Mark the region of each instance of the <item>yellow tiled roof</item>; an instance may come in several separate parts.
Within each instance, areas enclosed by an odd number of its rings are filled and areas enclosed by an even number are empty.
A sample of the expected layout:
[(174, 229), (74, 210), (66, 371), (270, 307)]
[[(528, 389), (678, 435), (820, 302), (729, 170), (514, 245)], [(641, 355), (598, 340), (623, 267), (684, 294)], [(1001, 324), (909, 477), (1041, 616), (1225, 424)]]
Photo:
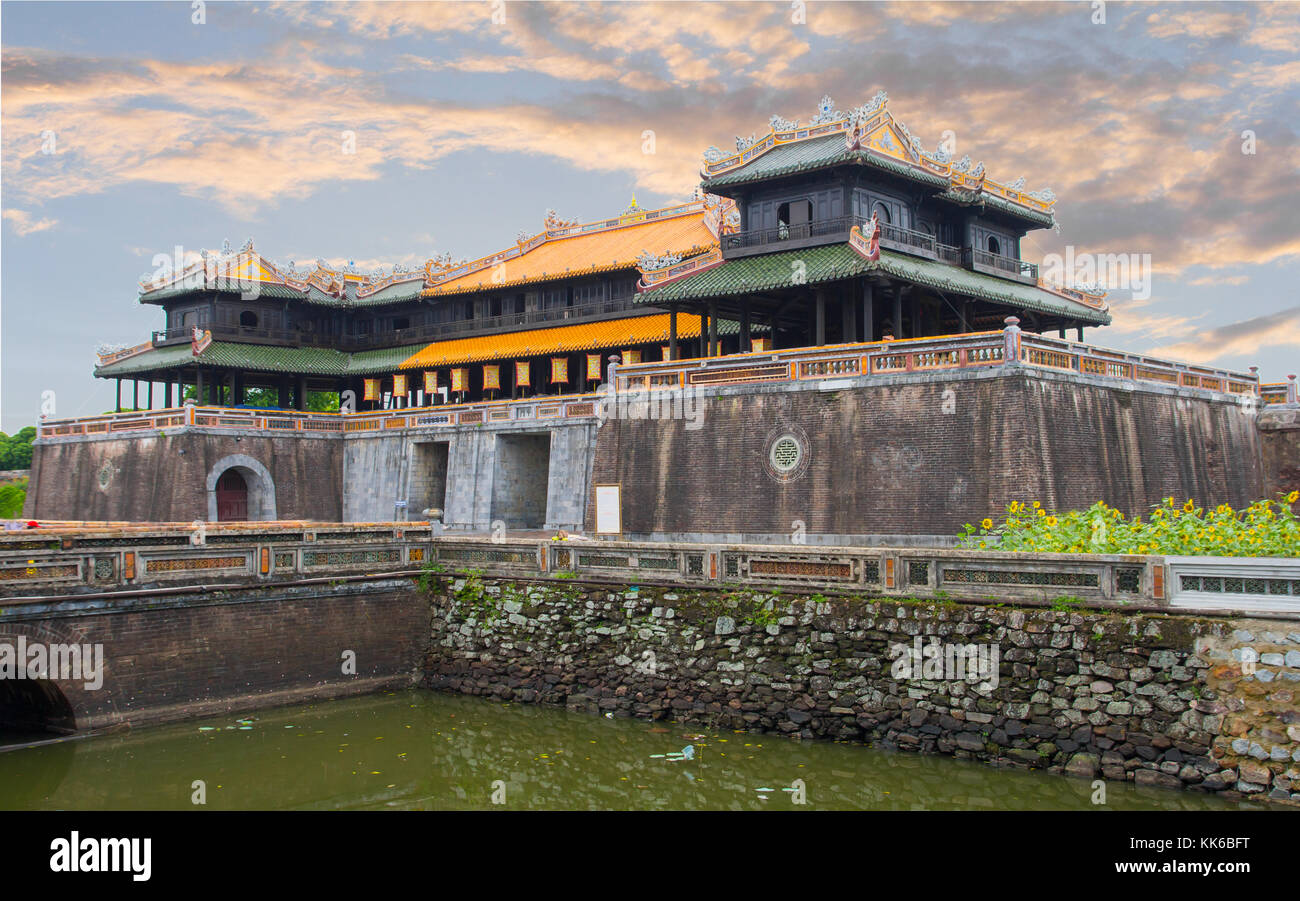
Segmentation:
[[(670, 313), (618, 319), (573, 325), (435, 342), (422, 349), (399, 364), (399, 369), (435, 367), (501, 359), (520, 359), (539, 355), (667, 342), (669, 337)], [(700, 336), (700, 320), (699, 316), (678, 316), (678, 340)]]
[(648, 221), (603, 231), (549, 240), (517, 257), (424, 290), (425, 297), (488, 289), (496, 289), (524, 283), (572, 276), (634, 266), (642, 251), (658, 256), (672, 251), (687, 256), (689, 251), (716, 246), (717, 240), (704, 223), (705, 212)]

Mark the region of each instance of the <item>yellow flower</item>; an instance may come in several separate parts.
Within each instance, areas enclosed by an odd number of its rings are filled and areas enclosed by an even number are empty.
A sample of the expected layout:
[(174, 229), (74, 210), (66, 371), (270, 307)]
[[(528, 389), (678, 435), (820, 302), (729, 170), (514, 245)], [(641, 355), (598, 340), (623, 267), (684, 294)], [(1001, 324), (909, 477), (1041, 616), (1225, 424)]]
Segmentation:
[(1194, 509), (1194, 505), (1193, 501), (1189, 498), (1183, 506), (1183, 510), (1188, 513), (1192, 513)]
[(1050, 515), (1046, 517), (1046, 525), (1050, 527), (1055, 527), (1057, 524), (1057, 518)]
[(1034, 503), (1033, 501), (1033, 507), (1038, 510), (1041, 506), (1040, 502), (1035, 501)]
[(1285, 496), (1288, 503), (1294, 503), (1298, 500), (1300, 500), (1300, 490), (1294, 490)]
[(981, 521), (981, 526), (985, 529), (991, 529), (993, 525), (991, 518), (986, 518)]
[(1037, 509), (1037, 514), (1039, 518), (1045, 517), (1047, 512), (1040, 507), (1039, 508), (1037, 503), (1034, 504)]

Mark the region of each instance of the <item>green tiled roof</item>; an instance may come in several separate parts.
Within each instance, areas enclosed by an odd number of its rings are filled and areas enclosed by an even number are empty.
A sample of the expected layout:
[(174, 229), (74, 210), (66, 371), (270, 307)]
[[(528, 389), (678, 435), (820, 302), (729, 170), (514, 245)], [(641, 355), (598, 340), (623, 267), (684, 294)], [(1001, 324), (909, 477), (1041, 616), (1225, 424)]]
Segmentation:
[(923, 171), (894, 159), (865, 151), (846, 149), (844, 136), (840, 133), (828, 136), (776, 146), (740, 168), (712, 178), (706, 178), (703, 183), (707, 189), (748, 183), (754, 181), (846, 163), (866, 164), (939, 187), (946, 187), (950, 183), (944, 177)]
[(842, 133), (833, 135), (776, 146), (738, 169), (702, 181), (707, 190), (730, 186), (838, 165), (854, 163), (876, 167), (910, 179), (944, 189), (936, 197), (966, 204), (978, 202), (1046, 227), (1053, 225), (1055, 220), (1051, 215), (1028, 209), (1003, 198), (982, 192), (974, 199), (950, 191), (950, 181), (945, 177), (920, 169), (898, 160), (865, 150), (847, 150)]
[[(1109, 324), (1110, 315), (1036, 287), (987, 275), (944, 263), (909, 256), (881, 249), (878, 261), (868, 261), (845, 243), (841, 243), (730, 260), (703, 272), (643, 293), (637, 297), (637, 303), (663, 305), (674, 302), (760, 292), (803, 284), (812, 285), (860, 275), (872, 271), (881, 271), (901, 279), (936, 289), (1051, 314), (1060, 314), (1100, 324)], [(801, 271), (798, 263), (802, 263), (802, 282), (796, 282), (796, 273)]]
[(253, 371), (335, 376), (360, 375), (390, 371), (426, 344), (349, 353), (327, 348), (296, 348), (222, 342), (213, 342), (200, 356), (194, 357), (189, 343), (154, 349), (94, 370), (97, 377), (125, 377), (151, 371), (180, 368), (196, 365)]
[[(349, 353), (327, 348), (296, 348), (214, 341), (199, 357), (194, 357), (189, 342), (146, 351), (138, 355), (95, 369), (95, 376), (105, 378), (128, 377), (150, 372), (191, 367), (195, 365), (248, 371), (331, 376), (356, 376), (391, 372), (430, 342)], [(719, 319), (718, 334), (725, 336), (739, 334), (738, 321)], [(768, 331), (767, 326), (754, 323), (751, 331), (762, 333)]]
[(1036, 223), (1046, 227), (1052, 226), (1056, 222), (1053, 215), (1024, 207), (996, 195), (982, 192), (972, 197), (955, 191), (947, 190), (936, 195), (936, 197), (965, 205), (981, 204)]
[[(256, 296), (262, 298), (298, 300), (303, 302), (342, 308), (364, 307), (419, 300), (424, 286), (422, 280), (391, 285), (368, 297), (358, 299), (355, 295), (355, 287), (350, 285), (344, 298), (333, 297), (311, 284), (305, 294), (287, 286), (270, 284), (259, 284)], [(220, 293), (225, 294), (241, 294), (240, 288), (229, 286), (210, 288), (191, 286), (176, 286), (140, 295), (139, 301), (143, 303), (155, 303), (192, 294)]]
[[(243, 294), (241, 287), (229, 285), (213, 288), (190, 285), (181, 285), (166, 288), (140, 295), (139, 300), (143, 303), (152, 303), (192, 294), (222, 293), (227, 294)], [(256, 296), (265, 298), (282, 299), (305, 299), (302, 293), (283, 285), (259, 284)]]

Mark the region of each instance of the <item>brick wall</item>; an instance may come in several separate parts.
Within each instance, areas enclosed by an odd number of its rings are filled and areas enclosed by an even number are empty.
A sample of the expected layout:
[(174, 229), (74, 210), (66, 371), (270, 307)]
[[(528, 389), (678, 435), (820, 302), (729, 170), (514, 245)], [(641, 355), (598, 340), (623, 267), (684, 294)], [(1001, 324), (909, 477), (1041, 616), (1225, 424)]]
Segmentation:
[(291, 520), (340, 521), (342, 516), (341, 440), (295, 436), (269, 438), (254, 434), (213, 434), (189, 430), (179, 434), (136, 436), (105, 440), (56, 440), (34, 444), (32, 472), (24, 515), (36, 519), (188, 522), (209, 519), (206, 484), (209, 474), (222, 458), (238, 455), (253, 458), (270, 472), (275, 489), (277, 518)]
[[(12, 645), (21, 634), (28, 642), (102, 644), (105, 664), (102, 688), (89, 691), (82, 682), (59, 680), (58, 686), (72, 706), (79, 731), (120, 723), (141, 724), (298, 701), (313, 697), (363, 693), (388, 686), (412, 684), (426, 644), (427, 602), (404, 581), (391, 583), (352, 583), (330, 588), (283, 590), (260, 589), (228, 594), (220, 602), (202, 594), (109, 613), (93, 612), (56, 618), (8, 619), (0, 622), (0, 641)], [(343, 673), (343, 652), (355, 651), (355, 675)]]
[[(953, 535), (962, 525), (1002, 511), (1012, 500), (1039, 501), (1053, 510), (1085, 507), (1101, 499), (1129, 513), (1143, 512), (1166, 496), (1195, 498), (1199, 504), (1247, 503), (1263, 491), (1255, 418), (1236, 404), (1145, 390), (1118, 390), (1094, 380), (1031, 371), (935, 373), (872, 386), (826, 391), (810, 386), (755, 386), (724, 391), (703, 400), (703, 425), (692, 431), (683, 420), (610, 419), (598, 433), (592, 482), (623, 485), (623, 524), (627, 534), (756, 533), (788, 535), (797, 520), (811, 533), (850, 535)], [(802, 437), (806, 458), (796, 478), (783, 482), (770, 471), (769, 453), (773, 440), (790, 432)], [(594, 528), (594, 498), (588, 497), (586, 524)]]

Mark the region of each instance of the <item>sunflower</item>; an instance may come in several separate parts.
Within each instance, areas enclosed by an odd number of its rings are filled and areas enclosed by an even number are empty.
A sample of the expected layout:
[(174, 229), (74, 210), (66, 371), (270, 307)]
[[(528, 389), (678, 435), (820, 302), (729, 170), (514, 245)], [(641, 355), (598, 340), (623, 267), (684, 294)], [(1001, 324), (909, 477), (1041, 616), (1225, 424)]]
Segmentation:
[(993, 525), (991, 518), (986, 518), (981, 521), (981, 526), (986, 530), (991, 529)]
[(1183, 506), (1183, 511), (1187, 513), (1192, 513), (1195, 509), (1193, 500), (1188, 499)]

